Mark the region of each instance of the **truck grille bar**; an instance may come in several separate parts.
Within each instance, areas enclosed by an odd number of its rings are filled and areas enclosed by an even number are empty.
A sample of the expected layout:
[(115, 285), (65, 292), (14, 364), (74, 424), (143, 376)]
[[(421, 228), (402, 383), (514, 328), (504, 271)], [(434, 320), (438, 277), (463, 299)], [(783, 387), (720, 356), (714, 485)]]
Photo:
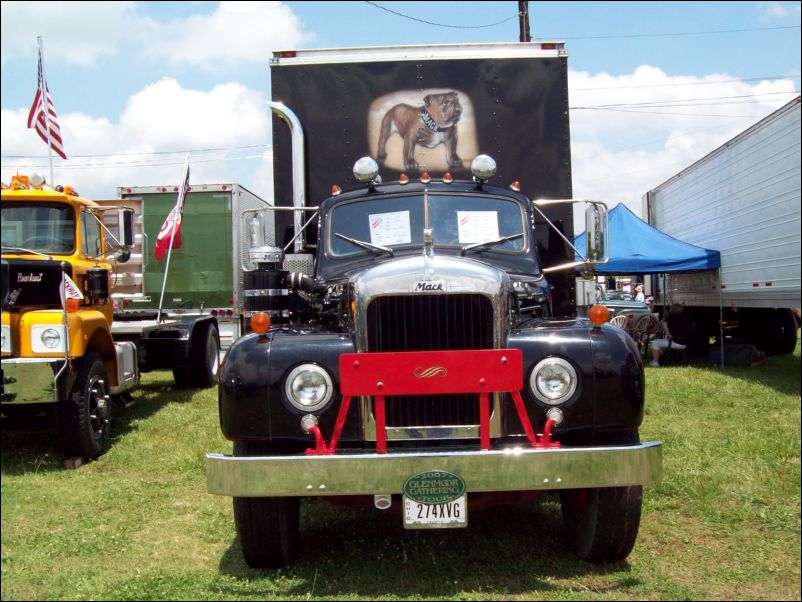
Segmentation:
[[(370, 303), (367, 313), (368, 352), (392, 352), (494, 349), (492, 302), (483, 295), (454, 294), (450, 295), (411, 295), (379, 297)], [(389, 396), (386, 400), (386, 422), (388, 427), (413, 427), (474, 425), (480, 423), (476, 396), (471, 394), (451, 394), (453, 395)]]

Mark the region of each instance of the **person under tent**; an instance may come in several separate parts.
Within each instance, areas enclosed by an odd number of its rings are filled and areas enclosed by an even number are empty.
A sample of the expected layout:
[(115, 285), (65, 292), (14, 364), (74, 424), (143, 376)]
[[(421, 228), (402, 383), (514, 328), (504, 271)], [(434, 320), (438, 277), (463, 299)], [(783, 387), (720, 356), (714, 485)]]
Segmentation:
[(670, 313), (668, 317), (661, 322), (663, 338), (657, 338), (651, 342), (652, 354), (652, 359), (649, 365), (652, 367), (660, 367), (660, 357), (669, 349), (686, 350), (691, 341), (695, 325), (690, 315), (684, 312), (682, 305), (678, 304), (672, 304), (670, 308)]

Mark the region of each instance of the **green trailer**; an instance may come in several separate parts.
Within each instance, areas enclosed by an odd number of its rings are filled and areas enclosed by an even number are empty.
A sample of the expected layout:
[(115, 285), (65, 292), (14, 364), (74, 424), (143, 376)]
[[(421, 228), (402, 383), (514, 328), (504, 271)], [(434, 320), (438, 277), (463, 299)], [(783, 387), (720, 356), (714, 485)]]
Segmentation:
[(181, 227), (181, 247), (172, 249), (168, 274), (165, 282), (166, 257), (160, 260), (154, 258), (155, 241), (167, 215), (176, 203), (178, 185), (118, 187), (119, 202), (134, 209), (136, 234), (131, 260), (118, 266), (112, 293), (117, 309), (118, 330), (133, 330), (140, 324), (157, 318), (164, 283), (161, 317), (176, 320), (210, 316), (216, 318), (222, 350), (226, 350), (242, 331), (241, 311), (243, 290), (242, 281), (243, 249), (248, 237), (241, 235), (240, 215), (251, 210), (263, 209), (271, 205), (237, 183), (192, 185), (186, 197)]

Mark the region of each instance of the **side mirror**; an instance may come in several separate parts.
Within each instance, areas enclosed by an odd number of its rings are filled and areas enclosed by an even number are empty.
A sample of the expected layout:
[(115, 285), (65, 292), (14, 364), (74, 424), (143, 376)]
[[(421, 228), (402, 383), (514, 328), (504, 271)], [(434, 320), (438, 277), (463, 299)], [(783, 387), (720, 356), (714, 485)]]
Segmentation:
[(586, 254), (589, 263), (593, 264), (606, 262), (608, 258), (607, 253), (607, 241), (608, 221), (607, 208), (603, 203), (589, 202), (585, 214)]
[(132, 208), (124, 207), (118, 209), (118, 231), (117, 238), (121, 245), (129, 249), (134, 246), (134, 211)]

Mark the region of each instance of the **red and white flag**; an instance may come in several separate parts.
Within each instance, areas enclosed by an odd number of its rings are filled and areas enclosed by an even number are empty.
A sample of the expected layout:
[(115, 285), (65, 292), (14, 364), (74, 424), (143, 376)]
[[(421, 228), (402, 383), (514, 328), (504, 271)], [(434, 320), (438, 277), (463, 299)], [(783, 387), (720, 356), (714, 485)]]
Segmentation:
[(76, 299), (80, 300), (84, 299), (84, 296), (76, 284), (66, 272), (63, 273), (61, 292), (61, 297), (62, 307), (66, 307), (66, 299)]
[(154, 256), (157, 261), (163, 259), (169, 248), (181, 248), (181, 238), (180, 229), (184, 205), (186, 194), (189, 190), (189, 164), (187, 160), (183, 182), (180, 188), (176, 204), (171, 210), (161, 228), (155, 243)]
[[(54, 105), (44, 78), (42, 51), (40, 46), (39, 51), (38, 74), (38, 85), (35, 97), (29, 112), (27, 127), (34, 128), (40, 137), (63, 159), (67, 159), (64, 149)], [(47, 100), (43, 102), (43, 91)]]

